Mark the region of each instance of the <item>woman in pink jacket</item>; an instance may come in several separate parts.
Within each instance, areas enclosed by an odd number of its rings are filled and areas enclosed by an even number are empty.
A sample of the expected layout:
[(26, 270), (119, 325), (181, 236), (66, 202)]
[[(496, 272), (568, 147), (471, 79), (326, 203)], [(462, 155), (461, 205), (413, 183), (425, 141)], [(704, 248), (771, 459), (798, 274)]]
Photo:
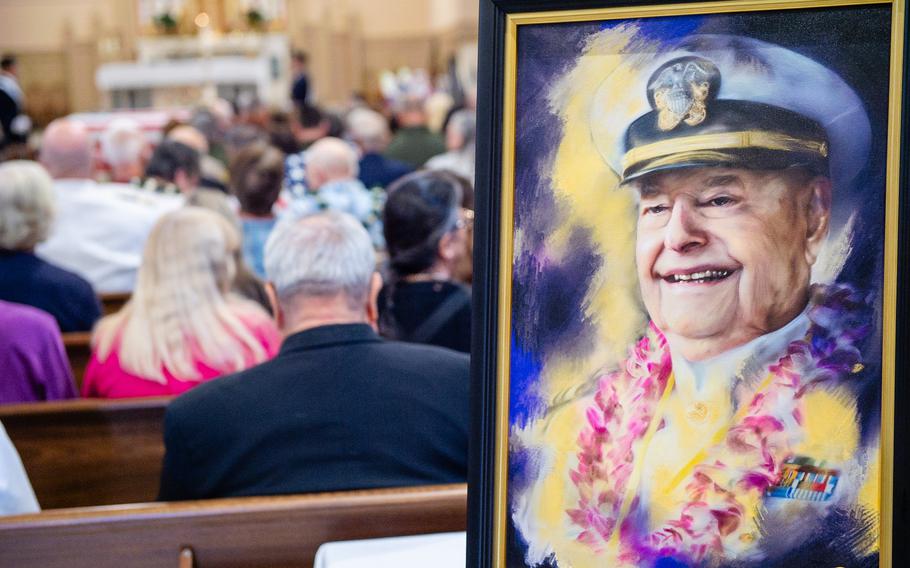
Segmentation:
[(281, 339), (274, 322), (259, 305), (229, 292), (235, 272), (234, 253), (240, 248), (240, 237), (237, 230), (215, 213), (197, 207), (185, 207), (162, 217), (153, 230), (146, 245), (135, 291), (130, 301), (119, 312), (101, 320), (94, 331), (92, 356), (86, 370), (82, 391), (84, 397), (119, 398), (180, 394), (203, 381), (241, 370), (267, 360), (277, 353)]

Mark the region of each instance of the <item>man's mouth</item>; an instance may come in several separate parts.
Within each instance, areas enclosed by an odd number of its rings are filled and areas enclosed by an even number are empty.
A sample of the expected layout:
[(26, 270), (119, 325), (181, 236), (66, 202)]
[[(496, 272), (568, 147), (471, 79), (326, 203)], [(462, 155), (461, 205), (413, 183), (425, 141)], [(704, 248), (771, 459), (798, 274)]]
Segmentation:
[(712, 269), (686, 273), (679, 273), (664, 275), (663, 279), (669, 283), (692, 283), (697, 284), (708, 283), (722, 280), (733, 274), (734, 270), (726, 269)]

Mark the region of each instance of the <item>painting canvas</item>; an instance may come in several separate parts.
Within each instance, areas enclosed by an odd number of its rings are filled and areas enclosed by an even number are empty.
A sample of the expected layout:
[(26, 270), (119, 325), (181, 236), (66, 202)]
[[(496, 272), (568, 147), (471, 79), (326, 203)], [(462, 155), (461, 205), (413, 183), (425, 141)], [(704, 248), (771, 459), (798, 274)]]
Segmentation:
[(893, 167), (895, 96), (892, 4), (828, 5), (799, 9), (704, 9), (667, 15), (597, 12), (566, 18), (529, 17), (513, 30), (504, 112), (515, 120), (504, 136), (503, 250), (509, 251), (500, 324), (508, 329), (499, 379), (508, 414), (501, 419), (500, 550), (505, 566), (879, 566), (888, 504), (883, 502), (883, 412), (894, 349), (886, 297), (896, 278), (886, 264), (895, 238), (886, 207), (896, 190)]

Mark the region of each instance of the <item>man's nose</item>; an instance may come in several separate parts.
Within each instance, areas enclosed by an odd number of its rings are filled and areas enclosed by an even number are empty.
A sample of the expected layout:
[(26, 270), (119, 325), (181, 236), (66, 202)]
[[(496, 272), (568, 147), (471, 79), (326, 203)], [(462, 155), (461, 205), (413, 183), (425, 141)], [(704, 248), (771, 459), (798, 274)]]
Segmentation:
[(665, 228), (665, 247), (678, 252), (688, 252), (698, 248), (705, 244), (707, 239), (697, 212), (692, 210), (691, 205), (679, 199), (673, 206), (669, 220)]

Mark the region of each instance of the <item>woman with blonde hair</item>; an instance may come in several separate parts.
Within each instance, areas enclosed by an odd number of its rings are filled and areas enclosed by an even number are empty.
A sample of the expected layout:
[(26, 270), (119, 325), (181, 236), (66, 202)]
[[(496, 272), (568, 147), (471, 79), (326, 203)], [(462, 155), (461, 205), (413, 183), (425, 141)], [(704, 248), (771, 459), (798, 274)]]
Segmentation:
[(101, 320), (94, 331), (92, 357), (86, 370), (82, 393), (86, 397), (117, 398), (179, 394), (206, 380), (241, 370), (271, 358), (277, 353), (281, 338), (275, 324), (260, 306), (229, 292), (235, 273), (235, 254), (240, 246), (240, 236), (236, 229), (216, 213), (196, 207), (185, 207), (162, 217), (152, 231), (146, 246), (136, 288), (130, 301), (119, 312)]

